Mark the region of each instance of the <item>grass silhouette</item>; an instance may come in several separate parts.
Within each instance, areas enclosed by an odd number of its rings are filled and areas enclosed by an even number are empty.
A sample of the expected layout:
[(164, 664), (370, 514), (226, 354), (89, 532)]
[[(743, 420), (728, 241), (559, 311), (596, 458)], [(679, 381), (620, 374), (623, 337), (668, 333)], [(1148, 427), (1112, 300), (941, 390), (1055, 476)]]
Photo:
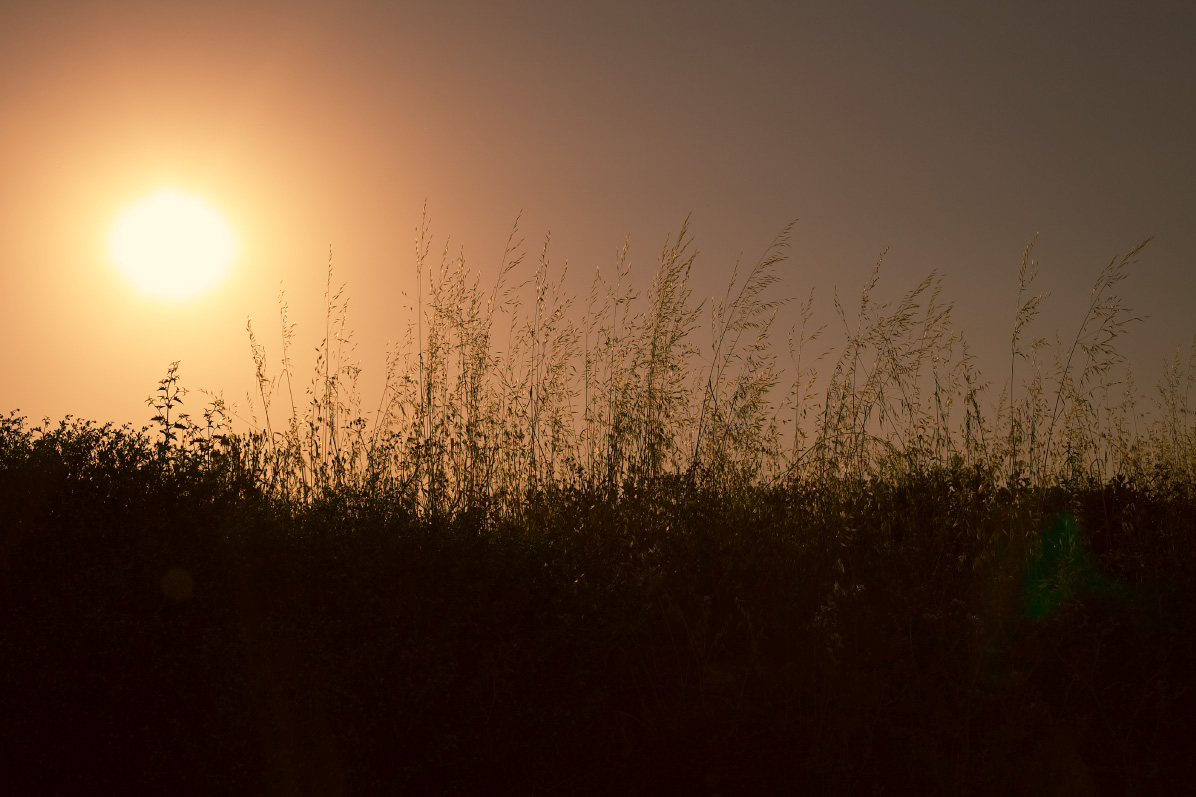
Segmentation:
[[(692, 300), (694, 251), (687, 224), (663, 246), (650, 287), (635, 292), (625, 244), (609, 277), (596, 273), (584, 309), (564, 292), (546, 245), (522, 284), (523, 241), (513, 229), (496, 283), (487, 290), (447, 248), (434, 268), (426, 215), (414, 247), (420, 290), (405, 342), (388, 353), (384, 391), (371, 419), (361, 409), (344, 293), (327, 273), (325, 334), (307, 391), (296, 385), (288, 304), (279, 296), (283, 348), (277, 373), (250, 324), (258, 394), (244, 410), (256, 428), (232, 430), (233, 408), (211, 397), (198, 424), (185, 414), (177, 362), (151, 398), (156, 432), (68, 419), (33, 427), (14, 412), (0, 419), (0, 746), (9, 753), (0, 780), (11, 793), (100, 790), (301, 793), (423, 792), (642, 793), (1165, 791), (1190, 781), (1196, 659), (1196, 504), (1190, 364), (1170, 362), (1149, 421), (1114, 345), (1134, 317), (1114, 293), (1142, 247), (1102, 269), (1078, 332), (1066, 346), (1030, 335), (1040, 307), (1030, 244), (1020, 266), (1008, 382), (988, 392), (933, 273), (890, 304), (875, 300), (879, 263), (850, 311), (835, 297), (841, 345), (811, 353), (832, 331), (810, 328), (812, 294), (788, 343), (788, 382), (774, 351), (778, 274), (791, 226), (709, 308)], [(709, 314), (709, 348), (694, 341)]]

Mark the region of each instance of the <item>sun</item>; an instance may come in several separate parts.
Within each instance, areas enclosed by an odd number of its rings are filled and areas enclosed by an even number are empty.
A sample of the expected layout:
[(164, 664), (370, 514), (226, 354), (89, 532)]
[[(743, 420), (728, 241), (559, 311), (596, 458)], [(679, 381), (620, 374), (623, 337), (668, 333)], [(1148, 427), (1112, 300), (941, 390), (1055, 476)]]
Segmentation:
[(109, 254), (126, 278), (140, 291), (155, 298), (181, 300), (194, 298), (212, 289), (226, 276), (237, 255), (236, 238), (232, 227), (215, 209), (200, 197), (172, 189), (163, 189), (130, 205), (115, 221), (109, 239)]

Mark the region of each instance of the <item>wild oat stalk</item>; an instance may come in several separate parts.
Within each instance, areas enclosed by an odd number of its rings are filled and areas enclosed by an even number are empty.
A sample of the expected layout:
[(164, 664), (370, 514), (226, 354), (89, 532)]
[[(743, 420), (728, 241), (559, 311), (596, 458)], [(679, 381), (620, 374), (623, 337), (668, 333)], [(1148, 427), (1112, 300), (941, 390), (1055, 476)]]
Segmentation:
[(1159, 411), (1153, 426), (1151, 437), (1153, 448), (1152, 456), (1155, 469), (1173, 484), (1196, 483), (1196, 414), (1191, 405), (1193, 388), (1196, 384), (1196, 334), (1190, 344), (1187, 361), (1181, 360), (1179, 348), (1168, 361), (1157, 388), (1157, 404)]
[[(931, 444), (949, 449), (940, 429), (949, 423), (950, 396), (942, 394), (949, 371), (943, 372), (957, 339), (949, 333), (950, 305), (939, 303), (941, 280), (933, 271), (896, 304), (875, 302), (871, 296), (878, 282), (883, 252), (863, 290), (853, 329), (836, 294), (835, 305), (847, 342), (832, 372), (826, 394), (818, 440), (822, 473), (854, 474), (863, 477), (883, 463), (894, 464), (902, 457), (923, 457)], [(932, 363), (930, 375), (936, 386), (936, 416), (926, 416), (920, 400), (922, 365), (928, 358)]]
[(680, 452), (676, 447), (677, 438), (686, 424), (685, 412), (687, 363), (695, 349), (685, 341), (702, 307), (689, 307), (691, 292), (688, 283), (696, 253), (688, 233), (689, 216), (682, 224), (676, 239), (666, 238), (655, 277), (647, 295), (648, 308), (634, 323), (637, 342), (634, 352), (633, 368), (640, 378), (640, 387), (635, 396), (636, 452), (631, 464), (636, 475), (651, 482), (660, 477), (666, 465), (676, 466)]
[[(779, 379), (770, 345), (772, 325), (778, 312), (790, 299), (767, 299), (764, 294), (780, 280), (776, 269), (785, 259), (795, 221), (789, 223), (773, 241), (744, 281), (739, 285), (739, 262), (734, 264), (724, 298), (711, 306), (711, 360), (707, 369), (690, 466), (716, 479), (728, 476), (731, 461), (745, 466), (738, 478), (759, 473), (765, 459), (775, 460), (776, 437), (769, 433), (774, 428), (771, 395)], [(741, 339), (747, 333), (755, 333), (746, 346)]]
[[(1151, 240), (1147, 239), (1119, 260), (1115, 257), (1100, 273), (1092, 289), (1089, 307), (1064, 360), (1059, 367), (1058, 389), (1047, 432), (1042, 457), (1041, 473), (1048, 473), (1052, 452), (1053, 434), (1057, 423), (1069, 408), (1065, 421), (1071, 444), (1083, 446), (1087, 443), (1091, 426), (1093, 381), (1105, 377), (1112, 368), (1123, 361), (1124, 357), (1113, 344), (1129, 325), (1143, 319), (1132, 315), (1112, 289), (1127, 277), (1129, 266), (1136, 262), (1136, 257)], [(1084, 358), (1078, 379), (1073, 375), (1072, 366), (1078, 352)], [(1080, 453), (1073, 448), (1068, 463), (1073, 472), (1086, 466), (1082, 461), (1077, 464), (1073, 458)]]
[[(813, 316), (814, 289), (811, 288), (809, 295), (799, 308), (799, 326), (791, 328), (788, 338), (788, 350), (794, 374), (793, 382), (785, 399), (792, 412), (794, 427), (792, 444), (786, 468), (786, 474), (796, 474), (796, 468), (810, 449), (805, 444), (809, 437), (806, 422), (818, 377), (817, 363), (830, 352), (825, 350), (815, 358), (813, 363), (803, 365), (802, 359), (805, 346), (816, 341), (826, 329), (826, 325), (822, 325), (807, 336), (806, 330)], [(794, 341), (795, 330), (798, 337)]]
[(1037, 363), (1036, 352), (1045, 345), (1046, 340), (1037, 338), (1032, 339), (1028, 349), (1020, 344), (1023, 330), (1034, 321), (1040, 310), (1040, 304), (1050, 294), (1040, 293), (1023, 299), (1038, 275), (1038, 263), (1029, 257), (1037, 240), (1037, 235), (1025, 246), (1018, 274), (1018, 288), (1017, 307), (1011, 339), (1010, 375), (1008, 385), (1008, 397), (1009, 423), (1008, 440), (1009, 480), (1014, 483), (1019, 479), (1024, 462), (1032, 460), (1031, 452), (1027, 450), (1027, 460), (1019, 459), (1021, 434), (1025, 433), (1023, 422), (1029, 429), (1029, 439), (1033, 440), (1033, 431), (1037, 422), (1037, 416), (1030, 412), (1029, 397), (1020, 415), (1015, 397), (1015, 367), (1019, 357)]

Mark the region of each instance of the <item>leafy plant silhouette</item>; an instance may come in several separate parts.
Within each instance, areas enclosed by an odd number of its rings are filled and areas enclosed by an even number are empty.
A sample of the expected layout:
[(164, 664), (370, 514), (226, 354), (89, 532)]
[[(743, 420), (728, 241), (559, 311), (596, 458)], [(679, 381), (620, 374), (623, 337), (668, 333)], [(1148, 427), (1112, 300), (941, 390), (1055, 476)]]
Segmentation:
[[(164, 453), (180, 440), (179, 432), (185, 433), (189, 427), (189, 416), (185, 413), (177, 413), (172, 421), (172, 412), (183, 405), (183, 397), (187, 394), (187, 389), (179, 385), (178, 369), (180, 362), (175, 360), (168, 367), (166, 376), (161, 379), (155, 395), (148, 396), (145, 403), (157, 413), (150, 419), (159, 425), (161, 438), (157, 443), (159, 452)], [(205, 415), (209, 428), (212, 424), (212, 417)]]

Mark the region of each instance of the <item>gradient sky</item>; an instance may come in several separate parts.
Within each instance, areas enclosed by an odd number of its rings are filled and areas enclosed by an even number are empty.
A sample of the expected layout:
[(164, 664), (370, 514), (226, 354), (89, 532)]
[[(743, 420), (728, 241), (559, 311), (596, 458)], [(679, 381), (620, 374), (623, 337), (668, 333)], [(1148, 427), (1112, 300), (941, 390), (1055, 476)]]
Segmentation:
[[(408, 317), (402, 292), (413, 288), (412, 236), (426, 197), (438, 251), (447, 234), (485, 281), (495, 273), (510, 227), (520, 211), (531, 263), (550, 229), (553, 264), (570, 263), (571, 291), (584, 296), (596, 265), (609, 270), (626, 235), (636, 273), (646, 282), (661, 246), (689, 212), (697, 249), (695, 296), (721, 293), (736, 257), (753, 262), (787, 221), (798, 218), (781, 294), (802, 297), (815, 285), (822, 314), (829, 319), (833, 288), (852, 301), (883, 249), (882, 294), (894, 297), (934, 268), (944, 274), (957, 317), (995, 388), (1003, 384), (1022, 249), (1039, 232), (1040, 288), (1051, 291), (1038, 334), (1075, 334), (1094, 277), (1112, 257), (1155, 235), (1122, 293), (1146, 320), (1124, 346), (1148, 392), (1162, 361), (1196, 334), (1196, 5), (1176, 3), (622, 3), (183, 2), (24, 2), (7, 0), (0, 11), (0, 411), (146, 423), (145, 398), (176, 359), (185, 385), (241, 398), (253, 383), (245, 320), (251, 314), (274, 365), (279, 354), (276, 297), (281, 279), (301, 335), (299, 371), (310, 375), (329, 245), (349, 294), (368, 407), (380, 382), (386, 340), (400, 338)], [(165, 184), (202, 194), (237, 227), (244, 253), (229, 281), (205, 297), (181, 305), (146, 299), (126, 285), (105, 258), (104, 237), (121, 207)]]

